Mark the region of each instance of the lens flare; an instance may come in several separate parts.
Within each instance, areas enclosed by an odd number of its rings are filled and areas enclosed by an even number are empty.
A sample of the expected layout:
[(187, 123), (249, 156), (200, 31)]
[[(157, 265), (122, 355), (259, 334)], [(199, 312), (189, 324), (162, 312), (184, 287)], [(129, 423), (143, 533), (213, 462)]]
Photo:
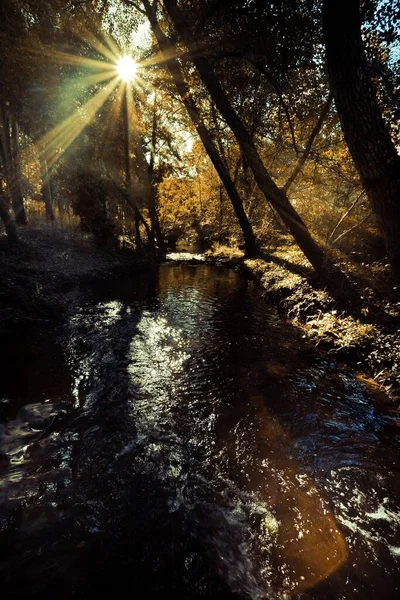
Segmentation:
[(119, 76), (123, 81), (127, 82), (131, 81), (135, 78), (137, 71), (137, 63), (128, 55), (123, 55), (118, 61), (116, 67), (117, 72)]

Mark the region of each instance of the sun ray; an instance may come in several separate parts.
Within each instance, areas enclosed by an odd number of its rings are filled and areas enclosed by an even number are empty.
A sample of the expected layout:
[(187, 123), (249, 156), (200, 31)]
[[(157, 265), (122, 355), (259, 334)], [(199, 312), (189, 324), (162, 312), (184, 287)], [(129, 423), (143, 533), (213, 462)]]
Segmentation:
[(121, 54), (121, 50), (119, 49), (117, 45), (112, 38), (106, 31), (102, 30), (102, 34), (105, 42), (108, 46), (110, 51), (114, 58), (114, 60)]
[(109, 96), (119, 83), (119, 79), (115, 77), (109, 83), (83, 105), (74, 111), (72, 115), (56, 126), (49, 132), (39, 140), (38, 145), (39, 150), (51, 167), (64, 153), (76, 138), (91, 121)]
[(122, 82), (120, 82), (119, 86), (118, 86), (115, 99), (112, 103), (107, 125), (104, 132), (104, 140), (109, 140), (113, 134), (113, 130), (117, 123), (120, 117), (122, 109), (123, 95), (124, 91)]
[[(140, 74), (140, 72), (139, 71), (135, 79), (135, 89), (138, 90), (142, 90), (150, 93), (155, 90), (153, 84), (143, 78)], [(141, 68), (141, 63), (140, 66)]]
[[(46, 51), (30, 49), (30, 52), (53, 64), (73, 66), (80, 68), (81, 72), (85, 69), (86, 73), (79, 76), (79, 82), (82, 87), (89, 90), (91, 86), (105, 82), (105, 86), (64, 120), (43, 136), (36, 144), (39, 152), (46, 160), (50, 167), (55, 164), (77, 138), (85, 127), (91, 122), (98, 111), (113, 91), (119, 86), (119, 92), (113, 105), (107, 127), (107, 131), (117, 120), (121, 113), (122, 101), (124, 94), (128, 103), (129, 119), (129, 134), (134, 135), (138, 126), (137, 103), (145, 101), (154, 87), (141, 75), (140, 70), (150, 62), (137, 63), (131, 56), (123, 55), (112, 38), (103, 31), (98, 35), (85, 26), (71, 27), (71, 32), (105, 59), (92, 58), (55, 50)], [(161, 62), (160, 54), (154, 62)], [(166, 62), (164, 56), (162, 62)], [(103, 40), (99, 39), (101, 34)]]
[(107, 80), (115, 77), (115, 69), (113, 65), (103, 65), (109, 69), (101, 73), (84, 76), (79, 78), (79, 81), (89, 87), (96, 84), (101, 83)]
[(105, 31), (104, 34), (108, 47), (101, 42), (94, 34), (87, 28), (83, 28), (80, 30), (75, 30), (72, 32), (84, 42), (97, 51), (102, 55), (109, 61), (114, 63), (120, 55), (120, 51), (116, 45), (109, 37), (110, 36), (105, 36)]
[(71, 65), (82, 66), (86, 68), (101, 70), (105, 69), (109, 63), (99, 60), (81, 56), (79, 56), (64, 52), (51, 50), (52, 51), (47, 51), (31, 49), (30, 54), (41, 55), (46, 62), (67, 65)]
[(169, 49), (161, 51), (157, 51), (155, 55), (146, 59), (142, 61), (141, 65), (144, 67), (154, 66), (158, 66), (163, 64), (169, 60), (182, 58), (188, 54), (187, 50)]

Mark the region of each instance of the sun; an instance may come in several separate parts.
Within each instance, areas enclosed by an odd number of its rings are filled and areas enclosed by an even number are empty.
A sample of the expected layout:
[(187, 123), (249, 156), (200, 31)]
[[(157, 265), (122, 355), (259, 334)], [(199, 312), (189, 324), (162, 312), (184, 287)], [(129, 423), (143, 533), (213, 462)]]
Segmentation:
[(119, 59), (117, 63), (116, 68), (118, 74), (121, 79), (126, 82), (132, 81), (136, 75), (138, 66), (131, 56), (127, 55), (122, 55)]

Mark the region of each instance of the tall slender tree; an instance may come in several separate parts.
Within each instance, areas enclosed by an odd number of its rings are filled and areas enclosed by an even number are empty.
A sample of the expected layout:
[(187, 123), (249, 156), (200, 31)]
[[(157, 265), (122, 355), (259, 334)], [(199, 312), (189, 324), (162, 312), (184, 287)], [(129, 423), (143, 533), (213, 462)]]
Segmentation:
[(156, 7), (157, 3), (152, 4), (147, 0), (143, 0), (142, 4), (159, 46), (164, 55), (165, 62), (174, 82), (181, 99), (212, 162), (224, 186), (231, 201), (243, 233), (247, 256), (253, 256), (258, 250), (254, 234), (250, 223), (244, 210), (242, 201), (225, 163), (214, 141), (203, 120), (200, 112), (185, 80), (179, 63), (176, 58), (177, 50), (174, 44), (163, 32), (158, 21)]
[(8, 244), (15, 244), (18, 240), (18, 236), (16, 228), (15, 223), (10, 214), (8, 205), (9, 203), (7, 195), (3, 189), (3, 182), (0, 178), (0, 218), (3, 223), (7, 237)]

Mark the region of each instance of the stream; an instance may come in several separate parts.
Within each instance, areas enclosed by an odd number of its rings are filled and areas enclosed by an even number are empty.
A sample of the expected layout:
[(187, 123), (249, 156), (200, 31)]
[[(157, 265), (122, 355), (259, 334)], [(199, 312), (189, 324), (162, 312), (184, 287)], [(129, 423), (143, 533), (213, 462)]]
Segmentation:
[(298, 329), (282, 321), (275, 309), (263, 300), (255, 285), (223, 266), (164, 263), (155, 272), (139, 273), (130, 278), (85, 286), (78, 291), (79, 301), (72, 302), (67, 323), (57, 330), (43, 327), (20, 332), (9, 344), (1, 366), (0, 429), (0, 577), (2, 598), (71, 598), (108, 597), (112, 594), (135, 595), (140, 598), (275, 599), (293, 598), (341, 600), (400, 597), (400, 477), (399, 473), (400, 413), (394, 404), (378, 389), (367, 388), (360, 377), (312, 349)]

